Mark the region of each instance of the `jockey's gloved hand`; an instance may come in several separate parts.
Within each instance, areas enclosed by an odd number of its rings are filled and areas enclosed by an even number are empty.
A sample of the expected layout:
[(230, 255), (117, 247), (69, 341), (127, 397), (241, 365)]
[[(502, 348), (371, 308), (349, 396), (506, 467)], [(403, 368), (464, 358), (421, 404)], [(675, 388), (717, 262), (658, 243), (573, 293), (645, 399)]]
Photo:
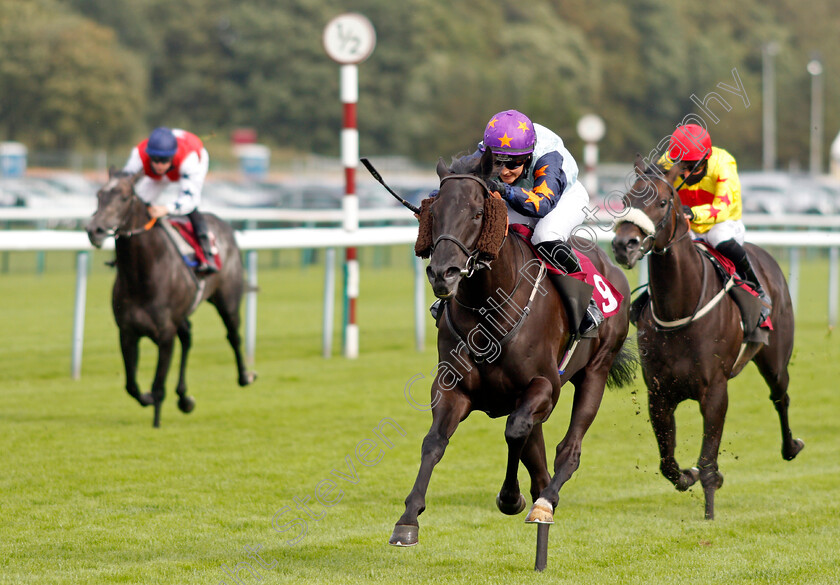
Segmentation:
[(691, 219), (692, 221), (694, 218), (694, 214), (691, 207), (683, 204), (682, 208), (684, 215)]
[(507, 199), (507, 185), (499, 179), (493, 179), (488, 181), (487, 185), (490, 192), (499, 192), (503, 199)]

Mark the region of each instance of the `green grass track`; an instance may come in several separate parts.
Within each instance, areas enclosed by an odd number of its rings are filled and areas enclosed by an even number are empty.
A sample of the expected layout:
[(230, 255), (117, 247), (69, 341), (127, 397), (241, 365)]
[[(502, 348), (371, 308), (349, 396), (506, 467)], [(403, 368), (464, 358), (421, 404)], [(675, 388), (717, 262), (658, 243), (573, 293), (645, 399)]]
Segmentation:
[[(608, 392), (583, 445), (581, 467), (563, 489), (550, 536), (548, 569), (533, 573), (536, 529), (497, 511), (494, 501), (505, 473), (504, 421), (475, 413), (461, 425), (432, 477), (417, 547), (404, 550), (386, 544), (418, 469), (420, 445), (432, 417), (408, 404), (403, 391), (413, 376), (427, 376), (412, 385), (415, 397), (425, 398), (436, 358), (431, 317), (424, 353), (414, 351), (412, 266), (408, 246), (381, 252), (364, 249), (359, 308), (360, 358), (351, 362), (340, 356), (341, 304), (337, 295), (335, 356), (321, 358), (323, 265), (303, 263), (299, 253), (260, 254), (256, 384), (240, 389), (222, 324), (212, 307), (204, 304), (193, 317), (194, 342), (187, 381), (197, 409), (187, 416), (177, 411), (172, 368), (160, 429), (152, 429), (152, 409), (143, 409), (125, 393), (122, 364), (110, 304), (111, 271), (102, 265), (108, 254), (94, 254), (88, 288), (82, 379), (69, 377), (75, 279), (72, 254), (49, 253), (38, 275), (34, 253), (4, 256), (0, 285), (0, 584), (220, 584), (343, 583), (607, 584), (834, 585), (840, 581), (840, 339), (827, 330), (827, 263), (817, 254), (803, 261), (791, 387), (790, 426), (807, 447), (792, 463), (781, 460), (779, 424), (766, 387), (752, 364), (732, 384), (719, 466), (726, 480), (716, 499), (716, 521), (704, 521), (702, 488), (679, 493), (661, 476), (640, 373), (633, 388)], [(686, 467), (697, 459), (702, 431), (696, 402), (678, 408), (678, 460)], [(545, 430), (550, 455), (567, 428), (571, 391), (566, 391)], [(156, 350), (147, 339), (141, 346), (140, 384), (149, 389)], [(529, 480), (523, 468), (519, 479), (526, 494)]]

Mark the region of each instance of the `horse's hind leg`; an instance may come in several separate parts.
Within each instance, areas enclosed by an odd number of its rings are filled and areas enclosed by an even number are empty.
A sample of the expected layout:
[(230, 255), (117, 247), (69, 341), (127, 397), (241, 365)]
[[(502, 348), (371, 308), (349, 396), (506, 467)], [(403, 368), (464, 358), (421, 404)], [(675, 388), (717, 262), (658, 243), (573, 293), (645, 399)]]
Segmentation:
[(132, 331), (128, 331), (127, 328), (120, 328), (120, 341), (121, 351), (124, 363), (126, 379), (126, 383), (125, 387), (128, 394), (134, 398), (144, 407), (153, 404), (153, 399), (150, 393), (141, 394), (136, 379), (137, 368), (139, 357), (139, 337)]
[[(209, 299), (215, 306), (226, 328), (228, 341), (234, 352), (237, 366), (238, 378), (238, 385), (243, 386), (251, 384), (256, 380), (256, 373), (247, 371), (241, 349), (241, 338), (239, 332), (240, 322), (239, 307), (241, 295), (238, 297), (232, 294), (226, 295), (221, 291)], [(232, 299), (228, 297), (236, 297)]]
[(650, 392), (648, 406), (650, 419), (657, 442), (660, 455), (660, 471), (664, 477), (674, 484), (679, 491), (685, 491), (699, 479), (699, 469), (680, 469), (674, 456), (676, 441), (676, 428), (674, 414), (677, 404), (661, 394)]
[(449, 441), (460, 422), (469, 414), (471, 407), (470, 402), (462, 393), (452, 389), (443, 389), (436, 379), (432, 386), (433, 407), (432, 412), (433, 420), (430, 429), (422, 442), (421, 462), (417, 477), (411, 491), (405, 501), (405, 511), (395, 525), (389, 544), (397, 546), (409, 546), (417, 544), (419, 528), (418, 517), (425, 509), (425, 496), (434, 467), (442, 458)]
[(541, 492), (526, 518), (526, 522), (553, 523), (553, 512), (559, 501), (559, 491), (579, 467), (582, 441), (586, 432), (593, 422), (599, 408), (605, 387), (607, 371), (585, 371), (579, 379), (573, 379), (575, 390), (570, 423), (566, 435), (557, 447), (554, 465), (554, 474), (550, 482)]
[(195, 404), (195, 400), (191, 397), (187, 396), (186, 379), (186, 370), (188, 354), (191, 347), (191, 323), (185, 318), (178, 328), (177, 333), (182, 348), (181, 355), (178, 384), (176, 388), (176, 392), (179, 397), (178, 404), (178, 408), (184, 413), (189, 413), (193, 411)]
[[(525, 446), (533, 432), (535, 423), (544, 420), (551, 413), (552, 383), (545, 378), (539, 377), (532, 380), (516, 409), (508, 416), (505, 432), (505, 436), (508, 447), (508, 459), (505, 479), (496, 501), (498, 507), (504, 514), (515, 515), (525, 509), (526, 502), (520, 491), (517, 474), (519, 464)], [(533, 453), (529, 451), (527, 459), (532, 466), (536, 464), (532, 461)], [(546, 476), (545, 459), (543, 454), (543, 468)], [(537, 445), (530, 445), (532, 449)]]
[(762, 376), (770, 388), (770, 397), (776, 409), (780, 421), (782, 437), (782, 457), (786, 460), (793, 460), (804, 447), (803, 440), (793, 438), (788, 419), (788, 410), (790, 399), (788, 394), (789, 376), (787, 366), (788, 360), (779, 354), (778, 344), (765, 347), (757, 354), (754, 360)]

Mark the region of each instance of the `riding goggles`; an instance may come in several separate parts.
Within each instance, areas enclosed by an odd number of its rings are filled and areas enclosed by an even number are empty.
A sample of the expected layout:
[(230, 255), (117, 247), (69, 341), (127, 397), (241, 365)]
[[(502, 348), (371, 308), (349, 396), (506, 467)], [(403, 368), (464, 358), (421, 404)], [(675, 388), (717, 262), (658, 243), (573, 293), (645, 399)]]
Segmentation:
[(529, 160), (530, 156), (515, 158), (510, 158), (504, 155), (500, 156), (497, 155), (494, 162), (502, 164), (506, 168), (510, 170), (514, 170), (524, 165)]

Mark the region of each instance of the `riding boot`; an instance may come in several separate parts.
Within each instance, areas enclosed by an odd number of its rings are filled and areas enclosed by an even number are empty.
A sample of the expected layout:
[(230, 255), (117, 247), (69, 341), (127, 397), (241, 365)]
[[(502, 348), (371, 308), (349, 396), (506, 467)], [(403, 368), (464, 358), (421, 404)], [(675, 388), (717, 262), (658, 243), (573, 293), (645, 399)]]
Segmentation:
[(191, 222), (198, 241), (204, 254), (205, 261), (199, 263), (196, 268), (196, 272), (206, 274), (218, 272), (218, 270), (205, 220), (202, 214), (196, 209), (187, 215)]
[[(559, 270), (568, 274), (583, 272), (576, 254), (567, 242), (559, 240), (555, 241), (541, 242), (535, 246), (545, 260)], [(589, 304), (579, 324), (578, 333), (582, 335), (590, 332), (599, 326), (604, 321), (604, 315), (596, 303), (594, 297), (590, 297)], [(558, 286), (558, 275), (549, 273), (549, 277), (559, 290), (563, 290), (562, 285)], [(568, 304), (568, 300), (564, 298), (564, 302)]]
[(755, 272), (745, 249), (738, 243), (734, 240), (730, 239), (720, 244), (715, 248), (734, 263), (737, 273), (741, 275), (744, 281), (748, 283), (754, 289), (762, 303), (759, 321), (759, 325), (763, 324), (769, 316), (771, 311), (772, 303), (770, 298), (764, 290)]

